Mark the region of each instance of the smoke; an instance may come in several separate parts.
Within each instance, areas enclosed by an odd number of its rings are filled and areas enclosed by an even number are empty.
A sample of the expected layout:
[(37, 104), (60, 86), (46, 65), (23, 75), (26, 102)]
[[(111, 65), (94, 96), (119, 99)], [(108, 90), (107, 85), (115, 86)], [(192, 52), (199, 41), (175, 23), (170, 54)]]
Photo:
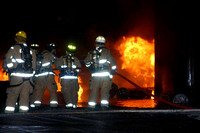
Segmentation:
[(122, 32), (124, 29), (124, 36), (139, 36), (147, 40), (152, 41), (152, 40), (154, 37), (154, 26), (155, 22), (154, 21), (155, 17), (154, 6), (154, 2), (151, 0), (147, 1), (136, 1), (131, 4), (126, 3), (122, 4), (123, 12), (123, 14), (127, 14), (126, 18), (123, 20), (125, 20), (122, 27)]

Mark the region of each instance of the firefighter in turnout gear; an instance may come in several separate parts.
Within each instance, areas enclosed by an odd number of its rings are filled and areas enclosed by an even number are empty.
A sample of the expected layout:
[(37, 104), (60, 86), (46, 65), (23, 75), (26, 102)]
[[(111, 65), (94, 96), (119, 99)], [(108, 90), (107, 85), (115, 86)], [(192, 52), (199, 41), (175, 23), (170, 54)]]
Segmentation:
[(15, 44), (9, 49), (4, 58), (3, 66), (4, 70), (9, 73), (9, 86), (7, 89), (7, 97), (6, 104), (5, 113), (12, 113), (15, 111), (15, 107), (19, 96), (19, 112), (27, 112), (29, 109), (29, 96), (31, 92), (32, 94), (33, 89), (33, 85), (32, 78), (34, 74), (36, 67), (36, 56), (33, 50), (28, 46), (27, 47), (26, 41), (27, 37), (25, 32), (24, 31), (20, 31), (16, 33), (15, 38), (16, 44)]
[(31, 46), (30, 46), (35, 52), (37, 55), (39, 52), (39, 44), (31, 44)]
[(35, 51), (36, 57), (36, 72), (35, 73), (36, 75), (39, 74), (40, 69), (42, 66), (43, 55), (40, 53), (39, 52), (39, 45), (37, 44), (31, 44), (31, 48)]
[[(38, 45), (40, 44), (31, 44), (31, 48), (35, 51), (36, 57), (36, 67), (35, 74), (39, 74), (40, 68), (42, 67), (42, 63), (43, 57), (41, 53), (39, 53), (40, 46)], [(34, 103), (33, 92), (30, 96), (30, 107), (35, 107)], [(35, 85), (36, 78), (38, 78), (34, 76), (33, 79)]]
[(88, 107), (95, 108), (97, 99), (98, 97), (99, 88), (101, 88), (101, 102), (100, 100), (101, 107), (108, 107), (109, 105), (109, 92), (111, 88), (112, 82), (112, 75), (110, 69), (111, 67), (114, 72), (116, 69), (116, 63), (113, 57), (110, 52), (107, 48), (105, 48), (106, 41), (104, 37), (102, 36), (98, 36), (95, 41), (95, 44), (96, 48), (88, 53), (88, 54), (85, 60), (86, 67), (89, 67), (90, 72), (92, 77), (90, 78), (89, 83), (90, 93), (89, 98)]
[(74, 55), (76, 51), (76, 45), (72, 43), (66, 45), (66, 54), (65, 56), (61, 56), (56, 62), (55, 64), (56, 68), (60, 70), (60, 74), (59, 75), (61, 79), (61, 84), (62, 88), (61, 91), (63, 95), (66, 105), (67, 108), (75, 108), (77, 107), (78, 95), (79, 86), (78, 81), (78, 76), (77, 74), (78, 72), (79, 74), (81, 65), (77, 57), (74, 56)]
[(58, 103), (57, 96), (57, 85), (54, 78), (54, 74), (52, 66), (56, 59), (56, 57), (54, 54), (54, 53), (56, 49), (56, 44), (52, 43), (46, 46), (46, 50), (44, 50), (41, 54), (40, 60), (38, 60), (35, 77), (35, 86), (32, 97), (33, 99), (33, 101), (31, 103), (31, 107), (34, 107), (34, 105), (38, 107), (41, 105), (42, 98), (45, 90), (48, 88), (50, 93), (50, 107), (57, 107)]

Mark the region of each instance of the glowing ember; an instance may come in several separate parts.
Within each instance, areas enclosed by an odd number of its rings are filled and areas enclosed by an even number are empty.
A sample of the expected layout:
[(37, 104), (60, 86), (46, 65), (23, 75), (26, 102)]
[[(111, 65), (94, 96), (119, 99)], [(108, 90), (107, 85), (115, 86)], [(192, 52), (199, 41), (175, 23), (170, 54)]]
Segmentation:
[(121, 70), (125, 70), (129, 75), (126, 75), (127, 77), (142, 87), (154, 87), (155, 69), (154, 70), (155, 62), (155, 58), (154, 41), (150, 42), (149, 42), (145, 40), (140, 37), (131, 37), (129, 38), (123, 37), (123, 41), (122, 42), (117, 49), (120, 53), (121, 57), (120, 58), (121, 66)]

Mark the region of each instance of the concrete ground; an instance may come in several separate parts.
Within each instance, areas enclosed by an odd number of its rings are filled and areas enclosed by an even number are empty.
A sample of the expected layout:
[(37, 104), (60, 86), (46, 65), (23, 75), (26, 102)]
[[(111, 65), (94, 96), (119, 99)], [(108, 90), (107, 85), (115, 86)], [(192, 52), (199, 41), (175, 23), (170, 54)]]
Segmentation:
[(107, 109), (98, 108), (93, 110), (87, 108), (67, 109), (63, 106), (60, 106), (56, 108), (51, 108), (45, 105), (37, 109), (33, 109), (28, 113), (20, 113), (8, 114), (0, 113), (0, 132), (13, 132), (17, 133), (26, 132), (84, 132), (102, 132), (100, 133), (111, 132), (128, 132), (141, 133), (145, 132), (149, 133), (164, 132), (191, 132), (198, 132), (200, 123), (200, 109), (145, 109), (117, 107), (111, 107)]

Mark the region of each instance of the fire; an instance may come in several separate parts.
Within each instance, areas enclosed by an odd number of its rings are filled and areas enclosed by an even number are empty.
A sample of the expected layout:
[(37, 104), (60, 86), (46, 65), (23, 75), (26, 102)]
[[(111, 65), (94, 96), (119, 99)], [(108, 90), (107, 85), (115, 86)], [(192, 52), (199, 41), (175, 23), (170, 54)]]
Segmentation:
[[(153, 89), (151, 94), (154, 95), (155, 95), (155, 91)], [(151, 99), (155, 99), (154, 96), (151, 96)]]
[(8, 81), (9, 80), (8, 73), (6, 76), (6, 73), (3, 73), (2, 63), (2, 59), (0, 62), (0, 81)]
[(154, 39), (152, 42), (148, 42), (148, 41), (140, 37), (128, 37), (130, 38), (123, 37), (122, 43), (117, 47), (117, 49), (120, 53), (121, 57), (120, 56), (121, 64), (121, 70), (125, 70), (130, 75), (125, 75), (136, 83), (142, 87), (154, 87), (155, 71), (155, 60)]
[[(57, 89), (58, 87), (57, 92), (61, 92), (61, 83), (60, 85), (61, 80), (59, 76), (60, 71), (55, 69), (54, 69), (55, 77), (54, 78), (57, 85)], [(55, 68), (54, 66), (53, 64), (53, 68)]]
[(1, 69), (0, 72), (0, 81), (8, 81), (9, 80), (8, 75), (5, 74), (7, 73), (3, 73), (3, 69)]
[(79, 86), (78, 97), (78, 102), (82, 102), (82, 98), (81, 97), (83, 93), (82, 82), (81, 78), (79, 76), (78, 79)]
[[(55, 79), (58, 89), (57, 92), (61, 92), (61, 87), (60, 80), (61, 80), (59, 76), (59, 70), (54, 70), (55, 74), (56, 72)], [(83, 92), (82, 83), (82, 81), (80, 77), (78, 77), (79, 88), (78, 95), (78, 102), (82, 102), (82, 100), (81, 96)]]

